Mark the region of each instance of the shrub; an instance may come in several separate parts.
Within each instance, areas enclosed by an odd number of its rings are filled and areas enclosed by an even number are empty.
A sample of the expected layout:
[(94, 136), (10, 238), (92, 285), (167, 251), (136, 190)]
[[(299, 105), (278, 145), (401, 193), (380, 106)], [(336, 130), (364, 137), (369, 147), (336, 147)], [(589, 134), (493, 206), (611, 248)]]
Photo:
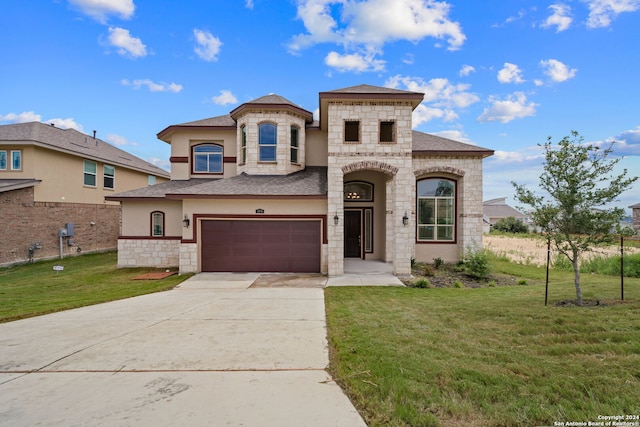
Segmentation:
[(463, 288), (463, 286), (462, 282), (458, 281), (455, 281), (453, 285), (456, 288)]
[(439, 257), (435, 258), (433, 258), (434, 263), (434, 267), (437, 269), (439, 269), (444, 263), (443, 259)]
[(418, 279), (414, 284), (416, 288), (430, 288), (431, 286), (430, 282), (426, 279), (424, 278), (420, 278), (422, 279)]
[(512, 233), (528, 233), (528, 228), (523, 222), (519, 220), (514, 217), (507, 217), (499, 220), (493, 225), (492, 230), (503, 232)]
[(479, 250), (468, 248), (463, 259), (463, 266), (465, 271), (469, 276), (480, 279), (484, 279), (488, 276), (490, 271), (489, 258), (487, 252), (481, 248)]
[(519, 280), (518, 280), (517, 284), (522, 286), (526, 286), (528, 283), (526, 279), (521, 279)]

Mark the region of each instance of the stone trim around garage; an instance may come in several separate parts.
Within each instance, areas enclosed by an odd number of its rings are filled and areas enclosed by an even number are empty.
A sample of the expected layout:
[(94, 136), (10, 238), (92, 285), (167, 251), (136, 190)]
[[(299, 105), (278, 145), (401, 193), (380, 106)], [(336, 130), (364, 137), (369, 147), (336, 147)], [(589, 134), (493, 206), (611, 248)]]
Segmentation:
[(120, 238), (118, 241), (118, 268), (129, 267), (144, 267), (167, 268), (174, 268), (179, 266), (180, 240), (160, 239), (132, 239)]

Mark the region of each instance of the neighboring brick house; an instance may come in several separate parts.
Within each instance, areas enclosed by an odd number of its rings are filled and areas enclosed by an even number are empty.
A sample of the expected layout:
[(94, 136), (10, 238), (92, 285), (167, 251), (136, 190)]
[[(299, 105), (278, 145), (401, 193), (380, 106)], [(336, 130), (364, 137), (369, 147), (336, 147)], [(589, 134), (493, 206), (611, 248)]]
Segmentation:
[(640, 233), (640, 203), (630, 206), (628, 207), (632, 209), (632, 223), (633, 228), (636, 232)]
[(171, 145), (172, 181), (149, 188), (135, 190), (106, 197), (123, 204), (122, 231), (119, 241), (119, 266), (179, 266), (180, 272), (231, 271), (321, 272), (334, 276), (343, 274), (345, 257), (390, 262), (396, 275), (410, 275), (412, 259), (429, 262), (438, 257), (451, 262), (457, 261), (466, 248), (482, 246), (482, 160), (494, 151), (412, 130), (412, 112), (421, 102), (425, 94), (366, 85), (319, 93), (319, 121), (314, 121), (312, 113), (277, 95), (268, 95), (241, 105), (227, 115), (166, 127), (157, 137)]
[[(116, 202), (106, 202), (104, 196), (169, 180), (169, 173), (105, 142), (72, 129), (63, 129), (37, 122), (0, 125), (0, 214), (5, 232), (0, 237), (0, 266), (34, 259), (116, 248), (120, 224), (120, 205)], [(60, 234), (73, 234), (64, 236), (60, 240)]]

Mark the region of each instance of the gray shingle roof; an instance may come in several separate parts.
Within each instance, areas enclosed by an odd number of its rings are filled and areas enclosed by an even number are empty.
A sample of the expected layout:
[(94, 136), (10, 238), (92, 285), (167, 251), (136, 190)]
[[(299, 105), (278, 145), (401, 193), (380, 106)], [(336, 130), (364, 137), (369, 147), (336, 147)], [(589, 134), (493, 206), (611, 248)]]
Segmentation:
[(131, 154), (101, 140), (71, 129), (64, 129), (38, 122), (30, 122), (5, 125), (0, 125), (0, 145), (32, 143), (49, 149), (69, 153), (77, 156), (100, 161), (110, 164), (140, 171), (159, 176), (169, 178), (170, 174), (166, 171)]
[(364, 84), (329, 91), (321, 92), (324, 94), (382, 94), (386, 95), (411, 94), (423, 96), (424, 94), (416, 92), (402, 90), (391, 88), (370, 85)]
[(494, 151), (477, 146), (463, 143), (434, 135), (412, 130), (412, 150), (414, 154), (444, 154), (446, 153), (466, 155), (480, 155), (484, 157), (492, 155)]
[(304, 170), (287, 175), (249, 175), (245, 173), (224, 179), (195, 179), (167, 182), (147, 187), (116, 194), (105, 199), (109, 200), (146, 199), (156, 198), (160, 199), (167, 198), (179, 199), (184, 198), (221, 196), (246, 197), (325, 197), (327, 193), (327, 167), (308, 167)]
[(20, 189), (25, 188), (32, 187), (40, 183), (42, 180), (30, 179), (0, 179), (0, 193)]

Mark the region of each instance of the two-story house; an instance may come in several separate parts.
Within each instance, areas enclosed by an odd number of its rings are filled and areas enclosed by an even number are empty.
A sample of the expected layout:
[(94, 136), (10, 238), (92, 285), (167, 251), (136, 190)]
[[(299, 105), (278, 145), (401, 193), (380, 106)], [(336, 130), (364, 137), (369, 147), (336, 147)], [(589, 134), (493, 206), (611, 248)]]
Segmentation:
[(410, 275), (411, 259), (430, 262), (437, 257), (450, 262), (457, 261), (466, 248), (482, 245), (482, 160), (494, 151), (412, 130), (412, 112), (421, 102), (424, 94), (366, 85), (319, 93), (319, 121), (314, 120), (312, 113), (280, 96), (271, 94), (243, 104), (226, 115), (170, 126), (160, 132), (157, 138), (171, 145), (171, 182), (106, 197), (122, 203), (122, 230), (119, 242), (119, 266), (179, 266), (180, 272), (221, 271), (228, 272), (321, 272), (334, 276), (343, 274), (345, 257), (390, 262), (396, 275)]
[(71, 129), (63, 129), (38, 122), (0, 125), (0, 215), (5, 231), (0, 237), (0, 265), (36, 259), (68, 255), (73, 253), (111, 249), (117, 248), (120, 223), (120, 206), (118, 202), (105, 202), (105, 196), (148, 185), (168, 181), (170, 176), (168, 172), (99, 139)]

